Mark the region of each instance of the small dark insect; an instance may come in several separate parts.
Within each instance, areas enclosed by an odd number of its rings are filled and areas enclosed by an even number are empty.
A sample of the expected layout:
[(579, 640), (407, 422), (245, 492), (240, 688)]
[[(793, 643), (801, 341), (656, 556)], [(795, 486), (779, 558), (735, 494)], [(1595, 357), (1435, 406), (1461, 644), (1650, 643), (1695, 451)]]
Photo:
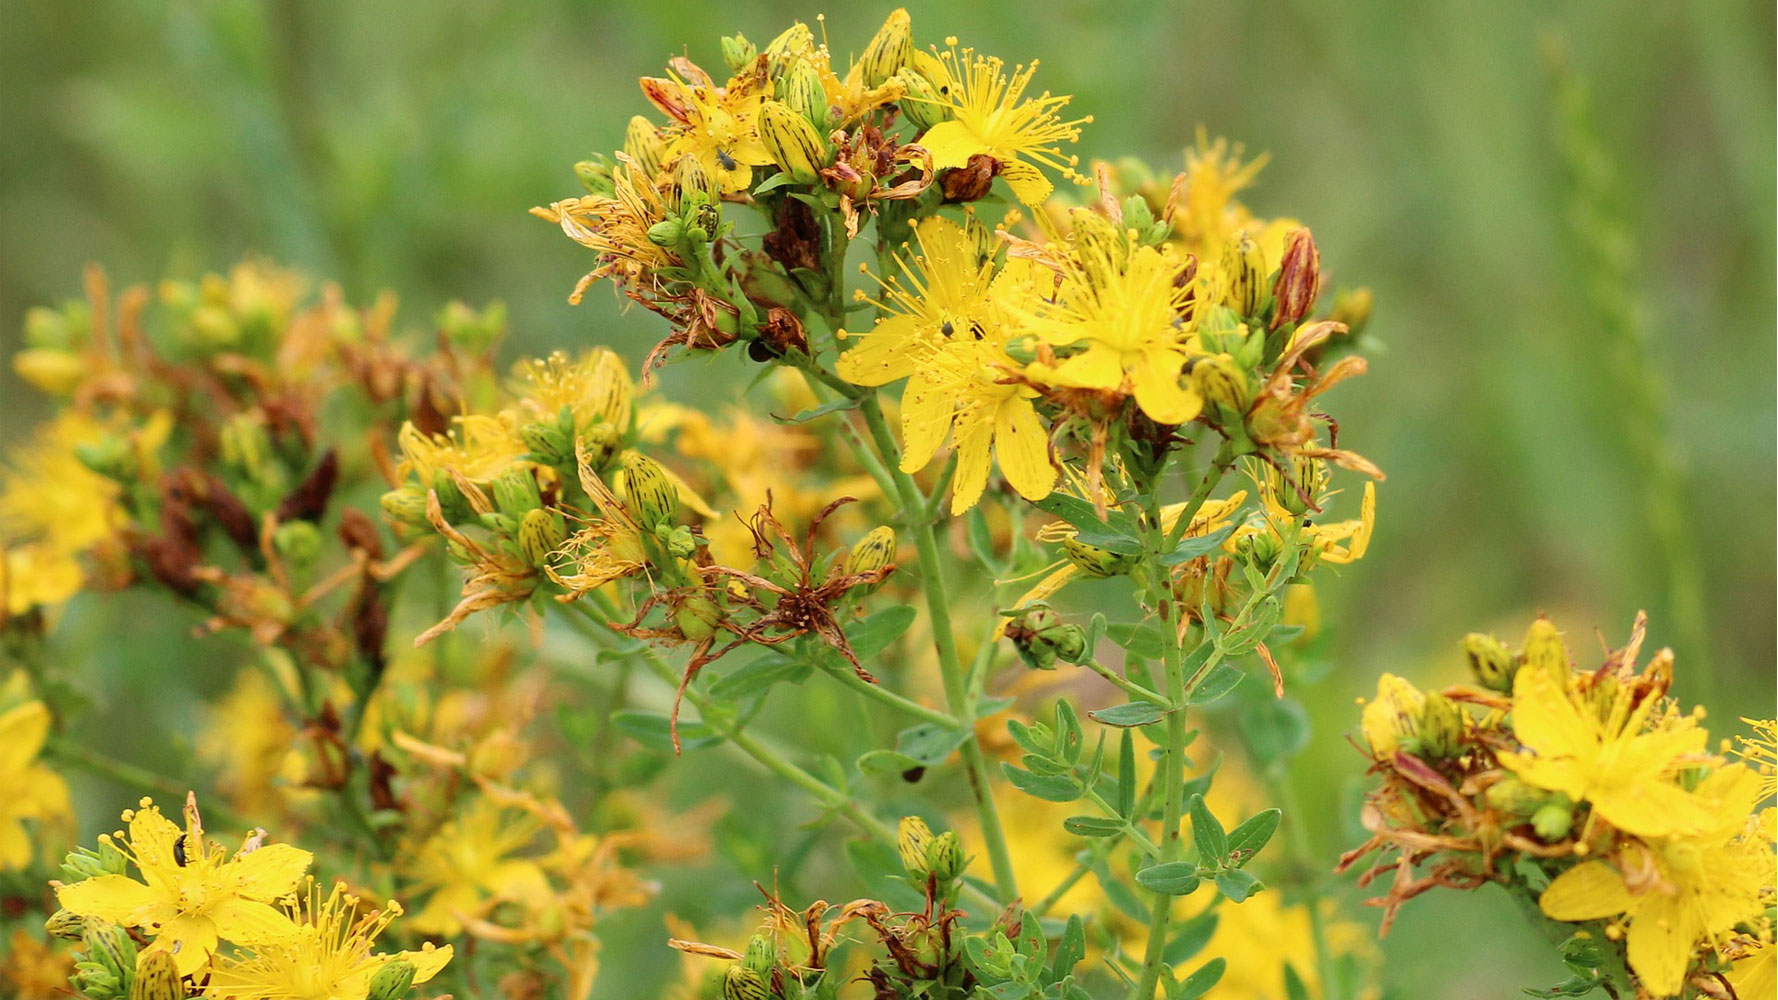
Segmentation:
[(748, 357), (755, 362), (764, 363), (781, 356), (781, 352), (774, 350), (771, 346), (758, 339), (748, 342), (747, 351)]
[(911, 784), (919, 782), (924, 776), (926, 769), (923, 765), (905, 770), (901, 775), (902, 779), (906, 782)]
[(188, 861), (185, 844), (188, 835), (183, 833), (178, 836), (174, 842), (172, 850), (173, 858), (177, 866), (181, 867), (185, 867)]
[(948, 338), (954, 334), (954, 326), (951, 321), (947, 320), (941, 324), (941, 331), (942, 335)]
[(724, 150), (718, 149), (716, 155), (720, 164), (724, 170), (732, 170), (736, 169), (737, 164), (733, 157)]

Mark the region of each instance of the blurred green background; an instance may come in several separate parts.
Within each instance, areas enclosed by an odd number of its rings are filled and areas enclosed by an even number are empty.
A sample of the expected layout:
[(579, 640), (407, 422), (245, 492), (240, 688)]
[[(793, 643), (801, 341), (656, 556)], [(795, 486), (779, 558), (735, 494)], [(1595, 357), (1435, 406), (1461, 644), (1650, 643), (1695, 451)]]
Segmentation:
[[(951, 35), (1013, 61), (1042, 57), (1039, 86), (1076, 96), (1074, 111), (1096, 115), (1079, 149), (1086, 157), (1134, 154), (1170, 169), (1199, 124), (1274, 157), (1248, 200), (1262, 215), (1294, 215), (1313, 227), (1334, 284), (1375, 288), (1372, 373), (1332, 395), (1345, 443), (1387, 469), (1372, 554), (1324, 589), (1324, 611), (1337, 628), (1338, 674), (1322, 686), (1306, 781), (1328, 858), (1352, 836), (1335, 812), (1362, 763), (1344, 741), (1358, 696), (1386, 669), (1441, 683), (1460, 678), (1459, 635), (1493, 628), (1514, 642), (1538, 609), (1548, 609), (1580, 651), (1622, 641), (1639, 607), (1652, 614), (1651, 642), (1677, 649), (1681, 694), (1708, 703), (1718, 727), (1774, 710), (1774, 88), (1772, 4), (1508, 3), (1316, 3), (909, 3), (920, 42)], [(565, 302), (587, 256), (525, 210), (576, 192), (571, 162), (620, 144), (625, 120), (645, 108), (634, 81), (680, 51), (714, 67), (719, 34), (738, 30), (761, 42), (817, 8), (781, 3), (371, 3), (5, 2), (0, 16), (0, 343), (10, 353), (25, 308), (78, 295), (81, 266), (99, 260), (119, 284), (221, 269), (252, 250), (341, 281), (354, 302), (391, 286), (415, 323), (452, 298), (510, 304), (514, 354), (600, 341), (636, 358), (660, 333), (656, 318), (597, 291), (578, 309)], [(1387, 944), (1390, 987), (1411, 996), (1500, 996), (1499, 961), (1532, 946), (1497, 896), (1419, 901)], [(841, 53), (858, 50), (889, 7), (852, 4), (828, 14), (828, 36)], [(17, 438), (44, 410), (10, 371), (0, 376), (0, 438)], [(153, 687), (152, 673), (118, 662), (119, 681)], [(634, 940), (657, 941), (658, 924), (636, 924)]]

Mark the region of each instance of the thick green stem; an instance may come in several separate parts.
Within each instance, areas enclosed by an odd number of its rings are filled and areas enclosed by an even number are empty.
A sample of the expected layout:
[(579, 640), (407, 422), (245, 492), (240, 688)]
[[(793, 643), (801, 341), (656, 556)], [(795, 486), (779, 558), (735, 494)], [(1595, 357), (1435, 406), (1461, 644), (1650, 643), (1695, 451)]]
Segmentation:
[[(906, 525), (915, 540), (924, 592), (939, 661), (948, 710), (968, 734), (960, 750), (967, 771), (983, 837), (1002, 902), (1009, 902), (1018, 896), (1015, 873), (992, 792), (987, 763), (974, 730), (975, 709), (956, 644), (941, 559), (932, 523), (924, 519)], [(901, 511), (911, 519), (923, 510), (923, 498), (910, 477), (899, 470), (898, 449), (874, 394), (863, 397), (859, 407), (883, 462), (892, 468)]]
[(921, 720), (948, 728), (960, 728), (963, 724), (951, 715), (928, 707), (890, 690), (882, 684), (874, 684), (864, 680), (848, 667), (843, 666), (826, 671), (845, 686), (864, 696), (874, 699)]

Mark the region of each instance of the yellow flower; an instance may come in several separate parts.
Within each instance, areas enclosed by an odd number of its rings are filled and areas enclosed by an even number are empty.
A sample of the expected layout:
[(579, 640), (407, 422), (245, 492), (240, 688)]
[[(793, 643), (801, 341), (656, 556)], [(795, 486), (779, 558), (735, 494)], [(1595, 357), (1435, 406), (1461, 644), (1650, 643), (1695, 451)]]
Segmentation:
[(533, 420), (553, 422), (565, 406), (572, 415), (577, 433), (596, 423), (611, 425), (622, 431), (628, 430), (635, 387), (627, 366), (615, 352), (599, 346), (572, 363), (564, 352), (553, 352), (548, 359), (531, 359), (521, 362), (517, 368), (521, 383), (517, 390), (523, 408)]
[(1376, 698), (1364, 706), (1361, 716), (1361, 730), (1374, 756), (1381, 758), (1391, 758), (1404, 741), (1418, 735), (1418, 724), (1425, 702), (1425, 695), (1409, 681), (1391, 673), (1384, 673), (1379, 678)]
[(1750, 737), (1737, 737), (1738, 749), (1736, 753), (1763, 776), (1761, 799), (1772, 797), (1778, 791), (1778, 723), (1771, 719), (1763, 720), (1744, 718), (1740, 720), (1751, 727), (1754, 735)]
[(954, 341), (925, 350), (904, 394), (901, 409), (904, 447), (900, 468), (909, 474), (925, 467), (948, 435), (954, 432), (957, 457), (951, 507), (953, 515), (965, 511), (979, 501), (989, 477), (990, 449), (1008, 483), (1027, 500), (1041, 500), (1052, 492), (1057, 476), (1050, 459), (1046, 432), (1031, 401), (1037, 393), (1026, 386), (1001, 383), (1016, 366), (1000, 345), (987, 341)]
[(509, 856), (529, 844), (540, 831), (540, 825), (528, 813), (508, 812), (488, 799), (478, 798), (455, 818), (445, 823), (415, 851), (403, 867), (415, 892), (432, 892), (424, 908), (408, 922), (417, 933), (453, 936), (462, 932), (465, 920), (480, 918), (495, 901), (513, 900), (529, 904), (541, 903), (551, 897), (551, 889), (539, 862), (532, 858), (516, 858)]
[(494, 416), (473, 414), (456, 417), (456, 425), (450, 434), (428, 435), (409, 422), (404, 423), (397, 437), (402, 456), (396, 473), (401, 477), (414, 476), (423, 490), (431, 485), (439, 472), (454, 472), (473, 482), (488, 483), (528, 453), (510, 414)]
[(1159, 424), (1183, 424), (1197, 416), (1204, 402), (1196, 389), (1181, 382), (1181, 372), (1188, 355), (1189, 339), (1182, 330), (1191, 284), (1178, 282), (1184, 263), (1171, 252), (1144, 246), (1128, 249), (1115, 241), (1081, 240), (1065, 265), (1062, 283), (1054, 302), (1031, 315), (1030, 328), (1039, 338), (1057, 346), (1084, 346), (1041, 377), (1057, 385), (1115, 391), (1134, 396), (1139, 407)]
[(23, 827), (23, 821), (64, 822), (72, 819), (68, 789), (62, 778), (36, 760), (47, 738), (52, 715), (42, 701), (28, 701), (0, 714), (0, 789), (6, 790), (0, 797), (0, 871), (24, 869), (30, 862), (33, 852), (31, 839)]
[(85, 576), (77, 557), (40, 543), (7, 546), (0, 561), (0, 608), (5, 612), (0, 617), (25, 614), (35, 607), (51, 607), (65, 602), (80, 592)]
[(532, 208), (530, 213), (560, 226), (566, 236), (599, 254), (599, 265), (580, 279), (568, 300), (577, 305), (590, 284), (610, 274), (619, 282), (638, 282), (651, 272), (681, 263), (676, 255), (649, 240), (649, 229), (667, 218), (667, 208), (654, 182), (636, 166), (620, 162), (611, 167), (612, 195), (590, 194)]
[(1524, 752), (1499, 754), (1499, 761), (1528, 784), (1589, 802), (1596, 814), (1624, 832), (1643, 837), (1662, 837), (1707, 826), (1711, 815), (1710, 802), (1675, 783), (1677, 770), (1699, 763), (1708, 735), (1688, 718), (1651, 718), (1659, 699), (1647, 698), (1633, 708), (1634, 690), (1621, 685), (1602, 714), (1577, 701), (1545, 670), (1520, 669), (1514, 681), (1513, 727)]
[(39, 429), (31, 442), (11, 450), (5, 470), (0, 470), (0, 540), (35, 539), (59, 553), (76, 554), (112, 536), (122, 515), (118, 502), (120, 489), (116, 483), (89, 470), (76, 456), (76, 448), (98, 442), (108, 431), (104, 425), (76, 411), (66, 411)]
[(1024, 98), (1038, 64), (1016, 67), (1010, 78), (1004, 73), (1005, 64), (1002, 59), (977, 54), (970, 48), (957, 52), (955, 39), (946, 40), (951, 50), (939, 53), (938, 61), (923, 61), (921, 65), (942, 71), (947, 80), (936, 81), (953, 117), (931, 127), (917, 142), (932, 154), (934, 169), (964, 167), (973, 155), (986, 154), (1000, 163), (999, 173), (1022, 203), (1036, 206), (1047, 198), (1054, 187), (1037, 165), (1059, 170), (1066, 176), (1077, 177), (1072, 168), (1079, 158), (1062, 154), (1059, 143), (1077, 141), (1080, 124), (1091, 122), (1091, 116), (1063, 122), (1058, 113), (1072, 98), (1044, 93), (1032, 98)]
[(438, 949), (429, 943), (418, 951), (405, 951), (392, 955), (372, 952), (376, 939), (403, 910), (392, 900), (385, 909), (361, 913), (359, 899), (347, 892), (344, 883), (337, 883), (324, 900), (311, 878), (306, 893), (291, 896), (282, 903), (294, 931), (278, 939), (249, 946), (241, 954), (222, 957), (211, 974), (204, 995), (229, 1000), (366, 1000), (376, 973), (391, 962), (404, 961), (414, 965), (413, 984), (431, 980), (454, 955), (450, 944)]
[(114, 834), (110, 839), (137, 867), (145, 881), (139, 882), (124, 875), (105, 875), (62, 886), (56, 891), (61, 906), (79, 915), (104, 919), (126, 926), (141, 927), (154, 937), (151, 949), (172, 952), (181, 975), (188, 975), (204, 967), (221, 939), (242, 943), (262, 942), (292, 932), (291, 920), (268, 903), (289, 894), (313, 859), (311, 853), (288, 845), (245, 846), (231, 857), (221, 845), (206, 842), (193, 797), (187, 800), (185, 831), (164, 817), (150, 799), (144, 798), (138, 810), (123, 813), (130, 835)]
[(1758, 799), (1760, 776), (1739, 764), (1722, 767), (1699, 784), (1698, 797), (1710, 804), (1713, 818), (1699, 834), (1644, 844), (1631, 842), (1613, 860), (1588, 860), (1557, 876), (1539, 899), (1541, 911), (1552, 919), (1577, 922), (1623, 916), (1628, 920), (1627, 955), (1632, 970), (1652, 994), (1663, 997), (1680, 994), (1697, 948), (1714, 948), (1726, 939), (1737, 924), (1757, 917), (1764, 907), (1762, 895), (1770, 883), (1774, 868), (1771, 844), (1748, 813)]
[(33, 937), (21, 926), (12, 931), (9, 943), (0, 957), (0, 990), (6, 990), (18, 1000), (65, 1000), (74, 963), (71, 955)]
[[(263, 672), (252, 670), (240, 671), (230, 691), (217, 701), (196, 741), (197, 756), (218, 768), (217, 787), (239, 813), (259, 817), (286, 815), (294, 802), (316, 796), (318, 791), (299, 787), (307, 772), (301, 756), (296, 749), (299, 733), (287, 718), (281, 693)], [(295, 683), (288, 661), (271, 661), (291, 674), (287, 682)]]
[(757, 118), (768, 84), (762, 74), (751, 74), (731, 81), (727, 87), (719, 87), (700, 69), (680, 59), (678, 66), (688, 72), (689, 80), (670, 70), (667, 78), (644, 78), (641, 82), (646, 97), (674, 121), (665, 131), (668, 138), (666, 165), (683, 155), (697, 159), (705, 174), (715, 179), (723, 192), (745, 191), (751, 184), (753, 167), (773, 162), (759, 138)]

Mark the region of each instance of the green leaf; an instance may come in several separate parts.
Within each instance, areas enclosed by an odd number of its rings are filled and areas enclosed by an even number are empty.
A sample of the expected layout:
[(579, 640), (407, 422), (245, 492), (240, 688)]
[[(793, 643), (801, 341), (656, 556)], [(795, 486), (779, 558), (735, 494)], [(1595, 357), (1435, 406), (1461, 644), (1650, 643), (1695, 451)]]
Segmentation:
[(856, 408), (859, 402), (858, 398), (842, 397), (797, 413), (789, 417), (783, 417), (776, 414), (769, 414), (772, 420), (781, 425), (794, 425), (806, 423), (825, 415)]
[(1135, 876), (1137, 883), (1154, 892), (1166, 895), (1180, 896), (1190, 894), (1198, 888), (1200, 881), (1198, 865), (1189, 862), (1177, 861), (1154, 865), (1138, 870)]
[(1205, 535), (1183, 538), (1175, 549), (1161, 557), (1161, 564), (1170, 566), (1176, 565), (1218, 550), (1232, 533), (1235, 526), (1232, 524)]
[(727, 673), (710, 684), (709, 693), (716, 701), (737, 702), (763, 692), (779, 682), (801, 683), (813, 672), (808, 665), (771, 653), (751, 661)]
[(886, 749), (880, 749), (867, 752), (858, 757), (855, 764), (862, 773), (879, 776), (896, 775), (904, 776), (928, 766), (905, 754)]
[(968, 738), (968, 731), (954, 729), (933, 723), (926, 723), (909, 728), (898, 734), (896, 747), (897, 751), (927, 766), (939, 765)]
[(1260, 765), (1269, 766), (1293, 756), (1302, 751), (1309, 741), (1310, 725), (1305, 708), (1293, 699), (1266, 698), (1253, 704), (1243, 713), (1241, 731), (1249, 749)]
[(1188, 977), (1173, 995), (1173, 1000), (1193, 1000), (1206, 994), (1217, 985), (1224, 973), (1226, 966), (1226, 960), (1220, 956), (1212, 959)]
[[(625, 710), (614, 713), (611, 717), (612, 724), (619, 730), (650, 750), (670, 754), (674, 752), (671, 736), (671, 725), (668, 717), (657, 713), (635, 710)], [(681, 749), (687, 753), (721, 743), (724, 738), (701, 722), (681, 719), (678, 727)]]
[(1084, 734), (1072, 704), (1066, 697), (1056, 700), (1054, 711), (1055, 730), (1057, 734), (1055, 758), (1071, 765), (1077, 763), (1084, 745)]
[(1262, 603), (1253, 619), (1242, 628), (1225, 633), (1217, 641), (1228, 657), (1238, 657), (1250, 652), (1266, 639), (1282, 613), (1282, 603), (1275, 597), (1268, 597)]
[(1229, 862), (1238, 868), (1246, 865), (1270, 840), (1278, 828), (1282, 814), (1280, 809), (1272, 808), (1257, 813), (1241, 823), (1227, 835), (1227, 845)]
[[(1303, 979), (1290, 962), (1286, 961), (1284, 965), (1284, 978), (1287, 1000), (1311, 1000), (1311, 995)], [(1597, 985), (1596, 980), (1593, 985)]]
[(1057, 802), (1070, 802), (1080, 798), (1083, 793), (1077, 781), (1070, 775), (1039, 775), (1004, 762), (1000, 766), (1010, 782), (1022, 791), (1037, 798)]
[(1190, 801), (1189, 812), (1191, 819), (1193, 844), (1199, 861), (1203, 866), (1214, 868), (1222, 865), (1228, 853), (1227, 837), (1221, 824), (1212, 813), (1201, 795), (1194, 795)]
[(1244, 678), (1245, 674), (1225, 661), (1220, 661), (1212, 668), (1209, 674), (1190, 695), (1188, 701), (1193, 705), (1205, 705), (1215, 702), (1230, 693)]
[(1117, 511), (1108, 511), (1108, 521), (1101, 521), (1093, 505), (1081, 499), (1055, 491), (1035, 504), (1038, 508), (1062, 518), (1076, 528), (1078, 541), (1124, 555), (1141, 555), (1142, 546), (1128, 515)]
[(1078, 915), (1071, 915), (1057, 943), (1050, 966), (1050, 981), (1058, 981), (1068, 975), (1076, 964), (1084, 958), (1086, 953), (1083, 923)]
[(1213, 909), (1208, 909), (1183, 923), (1163, 951), (1163, 961), (1176, 966), (1192, 959), (1200, 953), (1214, 934), (1219, 922), (1219, 914)]
[(1127, 729), (1151, 724), (1161, 719), (1166, 714), (1160, 707), (1147, 702), (1132, 702), (1104, 709), (1089, 711), (1089, 717), (1102, 724)]
[(1028, 910), (1021, 910), (1020, 929), (1015, 945), (1019, 954), (1029, 960), (1041, 961), (1046, 949), (1046, 940), (1040, 920)]
[(1049, 727), (1042, 725), (1029, 725), (1015, 718), (1007, 721), (1008, 732), (1019, 746), (1028, 753), (1047, 756), (1050, 752), (1052, 735)]
[(791, 175), (787, 172), (778, 172), (754, 187), (752, 194), (756, 196), (767, 193), (777, 188), (793, 183)]
[(855, 654), (861, 662), (876, 656), (886, 649), (910, 627), (916, 616), (915, 608), (907, 605), (897, 605), (872, 614), (847, 631), (847, 638)]
[(1117, 798), (1117, 805), (1120, 815), (1128, 818), (1134, 815), (1138, 779), (1136, 769), (1133, 734), (1127, 728), (1120, 735), (1119, 772)]
[(1120, 835), (1124, 830), (1124, 823), (1117, 819), (1093, 816), (1072, 816), (1063, 820), (1063, 827), (1067, 832), (1084, 837), (1106, 837)]
[(1164, 638), (1162, 632), (1153, 626), (1145, 624), (1115, 623), (1107, 627), (1106, 634), (1114, 643), (1134, 654), (1149, 659), (1161, 659), (1164, 654)]
[(1243, 869), (1230, 869), (1216, 875), (1215, 882), (1219, 891), (1233, 902), (1240, 903), (1265, 887), (1258, 877)]

